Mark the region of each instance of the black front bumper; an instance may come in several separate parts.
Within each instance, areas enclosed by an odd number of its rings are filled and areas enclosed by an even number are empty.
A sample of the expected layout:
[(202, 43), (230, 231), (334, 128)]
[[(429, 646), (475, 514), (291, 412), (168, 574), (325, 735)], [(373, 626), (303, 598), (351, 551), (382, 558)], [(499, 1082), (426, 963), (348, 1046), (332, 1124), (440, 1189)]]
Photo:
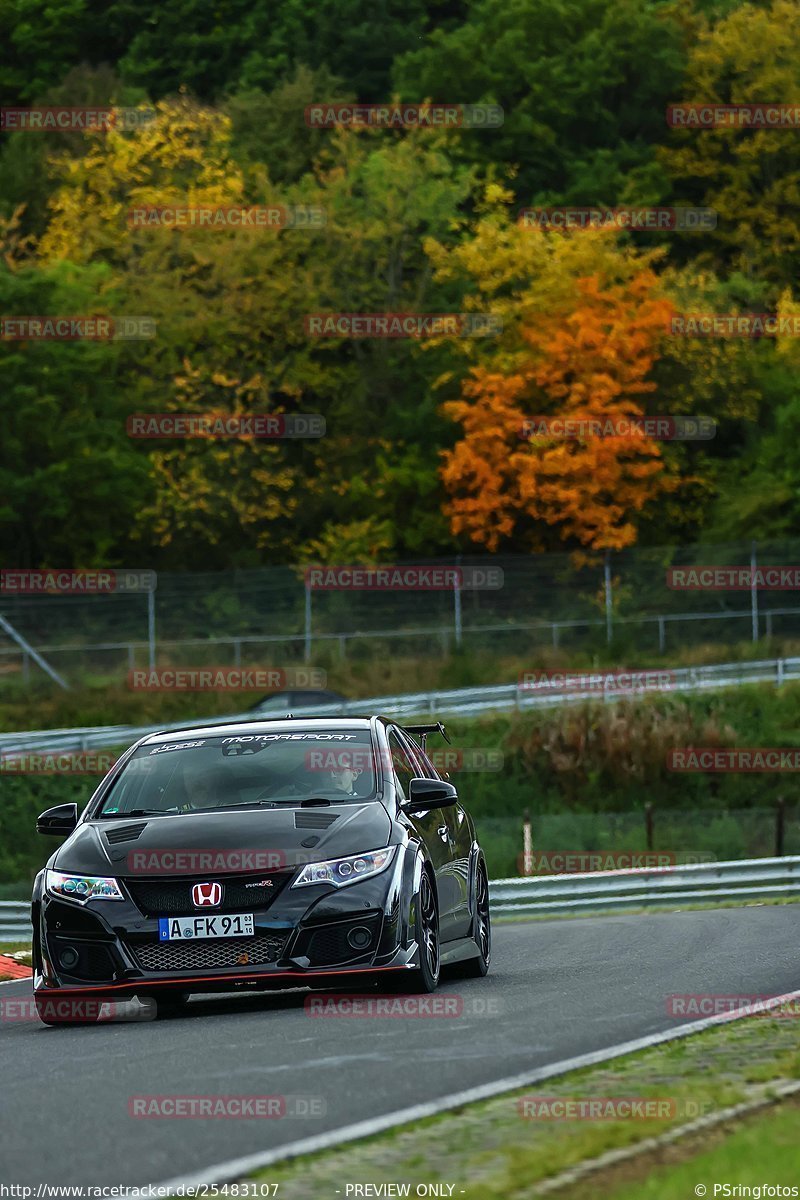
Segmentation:
[[(140, 880), (122, 881), (125, 901), (89, 901), (86, 905), (44, 893), (34, 904), (34, 920), (38, 927), (34, 959), (34, 990), (37, 996), (78, 995), (124, 997), (169, 989), (186, 992), (210, 992), (248, 988), (315, 987), (340, 985), (344, 976), (361, 977), (415, 967), (418, 951), (405, 919), (407, 900), (403, 894), (402, 850), (388, 869), (379, 875), (336, 890), (326, 883), (295, 889), (290, 887), (291, 876), (275, 880), (275, 894), (265, 899), (259, 892), (252, 907), (238, 907), (254, 914), (254, 937), (160, 941), (158, 919), (175, 913), (146, 910), (169, 905), (169, 888), (176, 880), (148, 881), (162, 885), (163, 890), (147, 894)], [(223, 911), (236, 912), (238, 900)], [(183, 885), (203, 880), (180, 880)]]

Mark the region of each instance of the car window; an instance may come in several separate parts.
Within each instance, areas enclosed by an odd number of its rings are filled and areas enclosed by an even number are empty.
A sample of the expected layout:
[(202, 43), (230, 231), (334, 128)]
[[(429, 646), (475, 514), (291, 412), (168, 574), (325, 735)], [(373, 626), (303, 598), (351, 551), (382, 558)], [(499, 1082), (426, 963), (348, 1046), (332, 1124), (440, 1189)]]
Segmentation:
[(434, 766), (432, 760), (416, 741), (413, 737), (404, 732), (403, 737), (404, 746), (408, 747), (410, 757), (412, 757), (417, 765), (417, 774), (424, 778), (431, 779), (439, 779), (441, 777)]
[(145, 743), (132, 755), (93, 816), (114, 817), (145, 809), (149, 815), (187, 813), (222, 809), (241, 804), (300, 803), (307, 799), (321, 798), (335, 804), (361, 801), (375, 796), (376, 776), (371, 734), (365, 730), (242, 734), (189, 739), (183, 742)]
[(408, 786), (411, 779), (419, 776), (419, 771), (401, 742), (396, 731), (391, 729), (388, 737), (391, 756), (392, 766), (402, 801), (408, 798), (409, 791)]

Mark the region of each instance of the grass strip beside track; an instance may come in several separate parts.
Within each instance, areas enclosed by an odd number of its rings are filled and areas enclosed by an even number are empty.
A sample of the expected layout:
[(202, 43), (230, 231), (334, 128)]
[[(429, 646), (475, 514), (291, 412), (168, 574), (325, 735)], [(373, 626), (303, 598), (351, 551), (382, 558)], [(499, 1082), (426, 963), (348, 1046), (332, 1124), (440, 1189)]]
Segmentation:
[[(759, 1014), (601, 1065), (577, 1071), (545, 1083), (403, 1127), (342, 1148), (277, 1164), (254, 1176), (255, 1180), (280, 1184), (279, 1192), (296, 1200), (323, 1200), (347, 1195), (347, 1184), (409, 1184), (412, 1197), (418, 1184), (437, 1182), (453, 1186), (452, 1197), (463, 1195), (478, 1200), (522, 1200), (538, 1194), (545, 1182), (612, 1151), (629, 1148), (731, 1107), (770, 1098), (781, 1085), (800, 1079), (797, 1014), (778, 1017)], [(674, 1116), (646, 1119), (548, 1119), (521, 1116), (520, 1100), (531, 1097), (576, 1100), (631, 1097), (674, 1102)], [(637, 1177), (639, 1190), (620, 1193), (621, 1197), (651, 1195), (671, 1200), (673, 1192), (641, 1192), (641, 1183), (653, 1164), (646, 1157), (628, 1159), (623, 1175), (608, 1175), (613, 1187)], [(694, 1182), (739, 1182), (733, 1157), (728, 1173), (715, 1177), (704, 1168)], [(575, 1185), (574, 1195), (598, 1194), (593, 1173)], [(691, 1143), (698, 1152), (711, 1140), (715, 1146), (722, 1136), (718, 1127)], [(778, 1158), (771, 1176), (765, 1165), (760, 1182), (793, 1182), (780, 1176)], [(674, 1196), (691, 1194), (685, 1189)]]
[[(732, 1125), (722, 1125), (699, 1141), (693, 1139), (674, 1145), (669, 1151), (626, 1164), (625, 1170), (599, 1173), (591, 1179), (592, 1196), (605, 1200), (679, 1200), (698, 1195), (696, 1188), (705, 1187), (705, 1196), (714, 1197), (714, 1184), (742, 1187), (741, 1195), (776, 1195), (763, 1187), (798, 1187), (798, 1128), (800, 1124), (800, 1102), (793, 1100)], [(559, 1200), (585, 1200), (586, 1184), (574, 1192), (562, 1191)]]

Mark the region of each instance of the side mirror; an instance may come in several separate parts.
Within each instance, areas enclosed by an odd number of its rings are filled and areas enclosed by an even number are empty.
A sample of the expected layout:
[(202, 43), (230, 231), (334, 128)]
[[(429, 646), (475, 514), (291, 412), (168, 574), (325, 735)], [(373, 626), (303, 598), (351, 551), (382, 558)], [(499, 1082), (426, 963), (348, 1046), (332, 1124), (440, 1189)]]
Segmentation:
[(76, 802), (58, 805), (47, 810), (38, 817), (36, 827), (38, 833), (57, 836), (64, 836), (74, 831), (78, 820), (78, 808)]
[(408, 800), (401, 806), (404, 811), (417, 812), (455, 805), (458, 801), (458, 796), (456, 788), (448, 782), (421, 778), (413, 778), (408, 785)]

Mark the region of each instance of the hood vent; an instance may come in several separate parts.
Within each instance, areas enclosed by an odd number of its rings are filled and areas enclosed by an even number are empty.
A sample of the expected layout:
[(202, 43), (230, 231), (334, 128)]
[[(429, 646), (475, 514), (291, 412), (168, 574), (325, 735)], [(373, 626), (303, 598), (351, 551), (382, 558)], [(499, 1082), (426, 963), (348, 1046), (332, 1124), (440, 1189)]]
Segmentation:
[(324, 830), (330, 827), (338, 818), (338, 814), (331, 814), (310, 810), (308, 811), (295, 811), (295, 828), (299, 830), (302, 829), (320, 829)]
[(109, 844), (113, 845), (138, 839), (147, 826), (147, 822), (138, 824), (126, 825), (118, 829), (107, 830), (105, 836)]

